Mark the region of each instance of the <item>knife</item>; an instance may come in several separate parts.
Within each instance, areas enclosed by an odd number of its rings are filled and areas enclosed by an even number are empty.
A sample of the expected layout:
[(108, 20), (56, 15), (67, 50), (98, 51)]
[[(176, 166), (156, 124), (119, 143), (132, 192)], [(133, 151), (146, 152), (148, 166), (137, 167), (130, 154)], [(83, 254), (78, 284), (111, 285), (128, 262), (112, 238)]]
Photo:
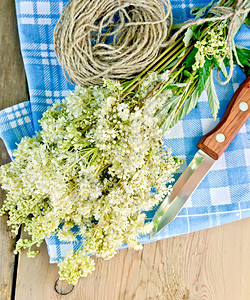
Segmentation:
[(149, 237), (150, 239), (161, 230), (175, 218), (191, 195), (198, 186), (210, 169), (223, 153), (236, 135), (240, 129), (250, 116), (250, 76), (248, 76), (234, 94), (230, 102), (222, 119), (216, 127), (202, 138), (197, 145), (199, 149), (192, 160), (183, 173), (174, 185), (172, 193), (166, 197), (156, 212), (153, 218), (153, 229)]

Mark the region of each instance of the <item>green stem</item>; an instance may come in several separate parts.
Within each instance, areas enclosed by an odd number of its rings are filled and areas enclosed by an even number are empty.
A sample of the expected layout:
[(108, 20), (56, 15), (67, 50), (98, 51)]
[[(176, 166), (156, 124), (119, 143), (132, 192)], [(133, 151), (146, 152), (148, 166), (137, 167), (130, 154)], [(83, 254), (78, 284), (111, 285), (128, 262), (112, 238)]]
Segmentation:
[(182, 39), (183, 38), (179, 38), (177, 41), (165, 49), (151, 64), (139, 74), (123, 89), (123, 93), (127, 91), (130, 87), (132, 87), (134, 83), (141, 79), (142, 75), (144, 75), (146, 73), (160, 60), (173, 48), (174, 48), (174, 52), (176, 50), (175, 48)]
[[(184, 70), (185, 66), (182, 66), (177, 72), (176, 70), (176, 74), (175, 72), (170, 79), (163, 85), (162, 85), (160, 89), (158, 89), (154, 96), (156, 96), (162, 92), (165, 88), (169, 86), (170, 82), (171, 84), (175, 78)], [(152, 92), (149, 94), (148, 94), (146, 98), (148, 98), (152, 96), (151, 94)]]
[(105, 165), (101, 168), (98, 170), (97, 176), (99, 176), (102, 171), (111, 166), (112, 166), (112, 164), (109, 164)]
[(83, 151), (86, 153), (83, 155), (68, 167), (64, 172), (64, 178), (66, 175), (66, 173), (80, 161), (85, 158), (87, 158), (93, 154), (96, 152), (94, 151), (98, 151), (98, 148), (91, 148), (87, 151)]
[[(167, 65), (172, 62), (173, 52), (177, 51), (180, 48), (183, 47), (184, 43), (180, 43), (174, 50), (174, 51), (171, 52), (161, 61), (151, 70), (152, 72), (156, 70), (157, 70), (160, 74), (161, 70), (160, 68), (159, 71), (158, 69), (162, 64), (163, 63), (168, 59), (171, 58), (170, 60), (166, 62), (167, 64)], [(186, 46), (184, 49), (182, 48), (181, 51), (180, 51), (174, 55), (175, 58), (177, 54), (177, 57), (185, 48), (186, 50)]]
[[(185, 88), (183, 92), (183, 94), (184, 96), (175, 112), (175, 118), (177, 114), (186, 100), (187, 100), (192, 93), (194, 91), (198, 81), (196, 80), (192, 85), (192, 79), (191, 79)], [(191, 88), (190, 86), (191, 84)]]
[[(168, 57), (169, 59), (169, 55), (172, 56), (170, 60), (165, 63), (158, 71), (158, 73), (160, 73), (179, 55), (184, 51), (187, 49), (186, 53), (180, 58), (174, 66), (170, 69), (170, 73), (172, 73), (182, 61), (183, 61), (193, 48), (193, 45), (191, 45), (188, 50), (187, 47), (185, 47), (183, 48), (176, 53), (175, 54), (171, 52), (167, 57), (164, 57), (164, 58), (157, 66), (162, 64)], [(145, 80), (148, 75), (150, 74), (146, 74), (143, 78), (133, 86), (123, 95), (122, 99), (129, 93)], [(149, 98), (149, 95), (151, 95), (161, 86), (162, 82), (161, 80), (156, 86), (144, 100), (144, 101)], [(172, 52), (175, 52), (176, 50), (175, 48), (175, 51)], [(176, 49), (178, 50), (179, 48)], [(156, 70), (155, 68), (154, 70)]]
[[(174, 55), (162, 66), (161, 67), (158, 71), (160, 74), (165, 68), (166, 70), (167, 66), (171, 64), (181, 53), (187, 49), (187, 47), (185, 47), (180, 50)], [(182, 58), (181, 56), (181, 60), (182, 62)]]
[[(180, 39), (179, 39), (164, 51), (154, 62), (141, 73), (137, 76), (136, 76), (134, 80), (129, 83), (129, 85), (124, 88), (122, 92), (123, 94), (122, 99), (123, 99), (131, 92), (137, 87), (148, 77), (151, 72), (156, 71), (159, 66), (163, 64), (166, 60), (175, 55), (177, 50), (183, 45), (182, 43), (178, 46), (173, 49), (167, 56), (165, 56), (172, 48), (174, 46), (178, 45)], [(155, 67), (155, 65), (159, 60), (159, 59), (163, 57), (163, 58)], [(151, 70), (152, 66), (154, 68)], [(183, 49), (180, 52), (180, 54), (183, 50)], [(145, 75), (142, 77), (140, 76)]]
[(223, 0), (220, 4), (220, 6), (223, 6), (226, 1), (227, 0)]
[(188, 48), (190, 49), (187, 49), (186, 53), (182, 56), (170, 70), (170, 74), (171, 73), (184, 61), (187, 56), (191, 51), (193, 49), (194, 45), (192, 45)]

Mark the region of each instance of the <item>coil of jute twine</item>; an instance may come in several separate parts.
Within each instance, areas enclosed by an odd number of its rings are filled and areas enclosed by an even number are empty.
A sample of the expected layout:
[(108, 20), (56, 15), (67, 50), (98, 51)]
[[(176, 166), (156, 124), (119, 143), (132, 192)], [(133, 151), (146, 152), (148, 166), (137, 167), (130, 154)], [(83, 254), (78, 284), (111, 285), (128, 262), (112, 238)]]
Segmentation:
[(160, 49), (167, 40), (172, 24), (172, 17), (171, 6), (169, 0), (70, 0), (63, 12), (55, 28), (54, 37), (55, 52), (59, 62), (63, 69), (65, 76), (71, 83), (83, 85), (103, 84), (103, 78), (108, 78), (118, 80), (129, 79), (142, 70), (157, 57)]

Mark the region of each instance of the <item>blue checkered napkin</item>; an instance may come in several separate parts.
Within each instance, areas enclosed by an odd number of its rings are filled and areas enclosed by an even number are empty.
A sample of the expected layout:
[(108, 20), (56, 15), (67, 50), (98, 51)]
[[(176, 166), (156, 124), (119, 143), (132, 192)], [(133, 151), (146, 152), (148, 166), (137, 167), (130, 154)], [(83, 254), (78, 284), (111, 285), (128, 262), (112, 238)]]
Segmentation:
[(16, 149), (17, 145), (21, 140), (24, 136), (31, 137), (34, 135), (34, 129), (32, 120), (32, 116), (30, 104), (30, 101), (28, 101), (12, 106), (0, 111), (0, 136), (3, 140), (5, 144), (7, 150), (11, 158), (13, 159), (13, 150)]
[[(0, 112), (0, 135), (4, 141), (10, 154), (23, 136), (31, 136), (40, 129), (38, 121), (44, 111), (57, 101), (61, 101), (73, 86), (67, 82), (57, 61), (53, 49), (53, 31), (62, 10), (68, 0), (16, 0), (17, 17), (18, 23), (21, 47), (28, 83), (30, 95), (30, 101), (4, 110)], [(175, 220), (157, 235), (152, 241), (157, 240), (223, 224), (250, 216), (250, 125), (248, 121), (242, 128), (227, 150), (206, 177)], [(172, 148), (173, 154), (186, 159), (186, 164), (188, 164), (197, 150), (196, 145), (200, 138), (218, 122), (214, 123), (206, 99), (206, 94), (203, 94), (196, 109), (195, 109), (172, 129), (171, 133), (163, 138), (166, 145)], [(55, 262), (63, 258), (70, 249), (76, 250), (81, 245), (81, 239), (78, 235), (76, 243), (68, 243), (59, 241), (56, 234), (46, 239), (51, 262)], [(225, 87), (216, 83), (216, 89), (218, 93), (221, 105), (218, 118), (221, 118), (232, 95), (244, 78), (243, 74), (239, 68), (235, 68), (234, 78)], [(173, 12), (175, 23), (181, 22), (190, 18), (189, 9), (196, 5), (204, 6), (211, 0), (172, 0)], [(236, 43), (249, 47), (250, 45), (249, 30), (243, 26), (236, 39)], [(139, 239), (143, 243), (149, 242), (148, 236), (144, 236)], [(151, 220), (155, 210), (148, 213), (148, 219)]]

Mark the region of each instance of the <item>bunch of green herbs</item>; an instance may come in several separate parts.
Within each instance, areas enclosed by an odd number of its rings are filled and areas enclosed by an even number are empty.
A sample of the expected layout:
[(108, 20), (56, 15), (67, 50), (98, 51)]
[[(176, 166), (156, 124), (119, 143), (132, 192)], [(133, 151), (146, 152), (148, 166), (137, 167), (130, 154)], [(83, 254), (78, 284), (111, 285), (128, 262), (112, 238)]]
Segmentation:
[[(209, 10), (215, 1), (213, 0), (205, 7), (194, 7), (191, 12), (197, 17), (193, 22), (174, 26), (181, 32), (178, 39), (172, 43), (160, 54), (156, 60), (130, 82), (124, 82), (123, 85), (124, 98), (133, 99), (133, 95), (136, 95), (138, 88), (153, 71), (159, 74), (168, 72), (169, 78), (167, 82), (163, 81), (159, 82), (151, 92), (141, 99), (141, 106), (145, 100), (153, 95), (158, 95), (168, 88), (172, 91), (171, 97), (167, 98), (163, 106), (157, 110), (156, 115), (159, 121), (159, 125), (163, 132), (165, 133), (193, 109), (197, 106), (197, 103), (203, 91), (206, 91), (211, 112), (214, 119), (217, 118), (219, 107), (219, 101), (216, 93), (213, 75), (217, 68), (217, 79), (222, 83), (219, 78), (219, 72), (224, 76), (227, 83), (233, 74), (228, 74), (226, 67), (230, 65), (230, 58), (232, 58), (234, 63), (240, 66), (247, 76), (249, 75), (250, 65), (250, 49), (235, 45), (234, 38), (243, 23), (249, 27), (249, 19), (248, 15), (250, 7), (249, 1), (243, 1), (221, 0), (216, 3), (216, 8)], [(239, 2), (241, 2), (241, 12), (232, 20), (238, 8)], [(223, 14), (225, 9), (230, 11), (224, 18)], [(182, 27), (187, 29), (182, 33)], [(203, 16), (205, 19), (198, 19)]]

